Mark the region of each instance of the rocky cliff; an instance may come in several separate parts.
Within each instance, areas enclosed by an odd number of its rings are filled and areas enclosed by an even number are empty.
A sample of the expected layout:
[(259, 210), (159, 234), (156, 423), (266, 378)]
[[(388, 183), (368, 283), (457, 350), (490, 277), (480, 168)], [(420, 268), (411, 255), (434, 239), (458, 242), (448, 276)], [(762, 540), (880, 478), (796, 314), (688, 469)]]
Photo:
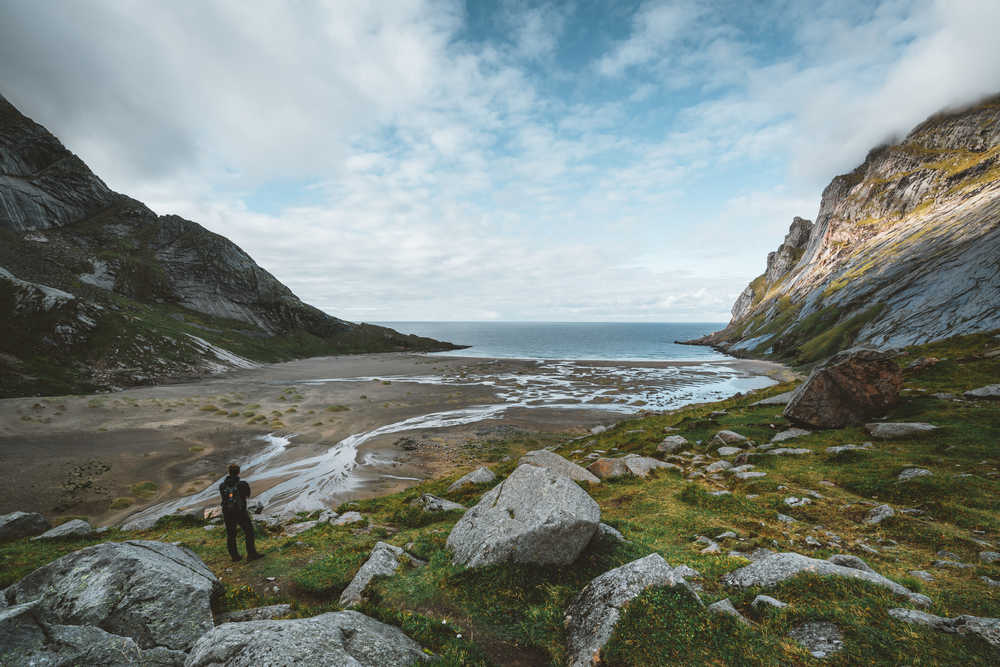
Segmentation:
[(449, 349), (449, 344), (399, 333), (387, 328), (344, 322), (304, 303), (231, 241), (177, 215), (158, 216), (139, 201), (111, 191), (83, 162), (40, 125), (26, 117), (0, 95), (0, 396), (24, 393), (92, 390), (201, 374), (251, 361), (271, 361), (311, 355), (350, 352)]
[(725, 329), (693, 342), (712, 345), (736, 354), (772, 355), (800, 363), (815, 362), (853, 344), (868, 344), (882, 349), (918, 344), (958, 335), (1000, 328), (1000, 95), (963, 110), (938, 113), (915, 128), (901, 142), (875, 148), (853, 172), (835, 177), (824, 191), (815, 223), (796, 217), (779, 249), (768, 256), (766, 272), (751, 282), (732, 308), (733, 319)]

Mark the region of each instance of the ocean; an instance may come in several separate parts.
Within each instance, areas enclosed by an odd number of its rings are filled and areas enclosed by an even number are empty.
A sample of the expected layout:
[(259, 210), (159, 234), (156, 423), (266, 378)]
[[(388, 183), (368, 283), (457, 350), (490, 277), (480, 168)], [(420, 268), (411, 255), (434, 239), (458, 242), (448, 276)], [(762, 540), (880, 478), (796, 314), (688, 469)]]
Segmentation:
[(724, 323), (612, 323), (512, 322), (477, 321), (473, 322), (377, 322), (399, 331), (464, 345), (471, 345), (469, 349), (437, 353), (450, 356), (558, 360), (647, 361), (709, 361), (729, 358), (708, 347), (679, 345), (673, 341), (693, 339), (724, 328)]

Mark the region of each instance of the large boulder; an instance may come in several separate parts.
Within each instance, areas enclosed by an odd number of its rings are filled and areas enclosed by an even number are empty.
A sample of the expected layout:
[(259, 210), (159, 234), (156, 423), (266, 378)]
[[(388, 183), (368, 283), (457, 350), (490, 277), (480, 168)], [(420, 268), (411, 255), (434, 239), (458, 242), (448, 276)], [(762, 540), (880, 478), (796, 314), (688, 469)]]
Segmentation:
[(355, 611), (347, 610), (301, 619), (252, 621), (220, 625), (201, 637), (192, 648), (185, 667), (214, 667), (220, 665), (231, 667), (257, 667), (261, 665), (334, 665), (383, 667), (389, 665), (409, 665), (428, 659), (421, 646), (395, 627), (382, 623)]
[(0, 516), (0, 542), (15, 539), (42, 534), (52, 527), (42, 514), (31, 512), (16, 511), (11, 513)]
[(0, 661), (5, 665), (137, 665), (182, 667), (187, 656), (184, 652), (158, 647), (144, 650), (131, 638), (112, 634), (98, 627), (46, 623), (37, 617), (36, 608), (41, 601), (34, 601), (0, 609)]
[(169, 649), (186, 651), (198, 638), (214, 626), (211, 607), (212, 597), (221, 591), (221, 583), (198, 557), (188, 549), (153, 541), (130, 541), (122, 543), (105, 543), (85, 548), (62, 557), (36, 570), (3, 591), (7, 604), (14, 605), (39, 600), (33, 612), (40, 621), (51, 624), (97, 626), (110, 633), (130, 638), (142, 649), (162, 646)]
[(783, 413), (790, 420), (816, 428), (839, 428), (860, 424), (871, 418), (882, 415), (897, 403), (904, 378), (897, 364), (889, 353), (867, 348), (853, 348), (837, 354), (822, 366), (813, 370), (809, 377), (793, 394)]
[(667, 587), (676, 589), (700, 603), (698, 595), (684, 578), (687, 568), (671, 568), (659, 554), (652, 554), (611, 570), (595, 578), (576, 596), (567, 609), (564, 624), (567, 629), (567, 647), (570, 665), (574, 667), (589, 667), (600, 662), (600, 651), (610, 638), (621, 615), (623, 607), (650, 587)]
[(517, 463), (533, 465), (545, 468), (566, 476), (576, 481), (581, 481), (596, 484), (600, 482), (599, 478), (581, 466), (575, 464), (561, 456), (550, 451), (542, 449), (529, 451)]
[(369, 583), (377, 576), (392, 576), (400, 565), (399, 559), (403, 554), (403, 549), (380, 541), (374, 546), (367, 561), (363, 564), (347, 587), (343, 591), (339, 600), (340, 606), (348, 606), (359, 604), (362, 600), (362, 596)]
[(569, 565), (575, 560), (597, 531), (600, 520), (600, 509), (596, 502), (571, 479), (547, 469), (529, 465), (521, 465), (505, 480), (483, 495), (480, 501), (461, 518), (449, 535), (447, 545), (453, 552), (453, 562), (471, 567), (479, 567), (505, 562)]
[(749, 565), (722, 576), (723, 583), (729, 586), (746, 588), (760, 586), (764, 587), (773, 586), (803, 573), (863, 580), (887, 588), (892, 592), (918, 605), (930, 605), (930, 599), (868, 569), (859, 569), (856, 565), (852, 566), (839, 565), (828, 560), (816, 559), (792, 552), (770, 554), (757, 560)]

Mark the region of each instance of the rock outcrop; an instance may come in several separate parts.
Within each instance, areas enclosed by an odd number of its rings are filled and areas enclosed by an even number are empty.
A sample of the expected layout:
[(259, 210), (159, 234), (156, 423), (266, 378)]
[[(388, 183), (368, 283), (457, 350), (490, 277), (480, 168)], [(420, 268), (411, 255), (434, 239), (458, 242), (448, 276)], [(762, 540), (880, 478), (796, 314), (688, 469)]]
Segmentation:
[(3, 591), (6, 604), (15, 605), (37, 602), (31, 611), (39, 622), (48, 624), (97, 627), (108, 633), (130, 639), (141, 649), (160, 647), (177, 651), (187, 651), (197, 639), (214, 626), (211, 605), (212, 598), (221, 591), (221, 583), (196, 555), (187, 549), (159, 542), (129, 541), (122, 543), (105, 543), (85, 548), (62, 557), (36, 570)]
[(724, 329), (692, 343), (713, 345), (735, 354), (771, 355), (803, 364), (819, 361), (838, 351), (859, 343), (883, 349), (919, 344), (956, 335), (1000, 329), (1000, 277), (995, 258), (1000, 256), (1000, 95), (963, 109), (935, 115), (911, 131), (901, 142), (874, 148), (856, 170), (836, 177), (823, 192), (815, 224), (796, 217), (782, 246), (768, 257), (765, 273), (752, 281), (734, 303), (732, 322)]
[[(148, 383), (172, 377), (207, 374), (250, 363), (217, 346), (220, 341), (240, 340), (256, 350), (265, 339), (284, 337), (282, 349), (265, 359), (322, 353), (444, 349), (455, 347), (380, 327), (342, 321), (302, 302), (286, 287), (229, 240), (177, 215), (158, 216), (142, 203), (112, 191), (45, 128), (25, 117), (0, 95), (0, 301), (0, 396), (93, 390)], [(156, 322), (169, 317), (175, 322), (167, 329)], [(36, 356), (58, 363), (37, 364)]]
[(565, 565), (572, 563), (593, 537), (600, 521), (600, 509), (596, 502), (571, 479), (547, 469), (531, 465), (519, 465), (508, 478), (486, 493), (477, 504), (466, 512), (449, 534), (447, 545), (453, 552), (453, 563), (472, 567), (480, 567), (505, 562)]
[(783, 413), (790, 420), (816, 428), (840, 428), (861, 423), (873, 417), (882, 415), (897, 403), (903, 380), (901, 372), (891, 355), (872, 349), (856, 348), (840, 352), (819, 368), (814, 369), (808, 378), (793, 394)]
[(252, 621), (220, 625), (201, 637), (192, 648), (186, 667), (209, 667), (220, 665), (231, 667), (255, 667), (261, 665), (355, 665), (359, 667), (383, 667), (389, 665), (409, 665), (429, 659), (418, 644), (397, 628), (377, 621), (358, 612), (348, 610), (328, 613), (305, 619)]

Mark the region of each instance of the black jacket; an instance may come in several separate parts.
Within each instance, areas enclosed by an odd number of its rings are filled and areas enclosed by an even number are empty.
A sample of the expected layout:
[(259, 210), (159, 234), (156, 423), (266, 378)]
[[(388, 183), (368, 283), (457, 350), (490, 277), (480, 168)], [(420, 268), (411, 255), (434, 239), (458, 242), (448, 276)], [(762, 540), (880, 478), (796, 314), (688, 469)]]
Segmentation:
[(250, 485), (245, 481), (239, 480), (239, 477), (227, 476), (220, 484), (219, 489), (220, 495), (220, 499), (224, 507), (225, 494), (224, 489), (234, 481), (236, 480), (241, 502), (238, 506), (242, 509), (246, 509), (246, 502), (251, 494)]

